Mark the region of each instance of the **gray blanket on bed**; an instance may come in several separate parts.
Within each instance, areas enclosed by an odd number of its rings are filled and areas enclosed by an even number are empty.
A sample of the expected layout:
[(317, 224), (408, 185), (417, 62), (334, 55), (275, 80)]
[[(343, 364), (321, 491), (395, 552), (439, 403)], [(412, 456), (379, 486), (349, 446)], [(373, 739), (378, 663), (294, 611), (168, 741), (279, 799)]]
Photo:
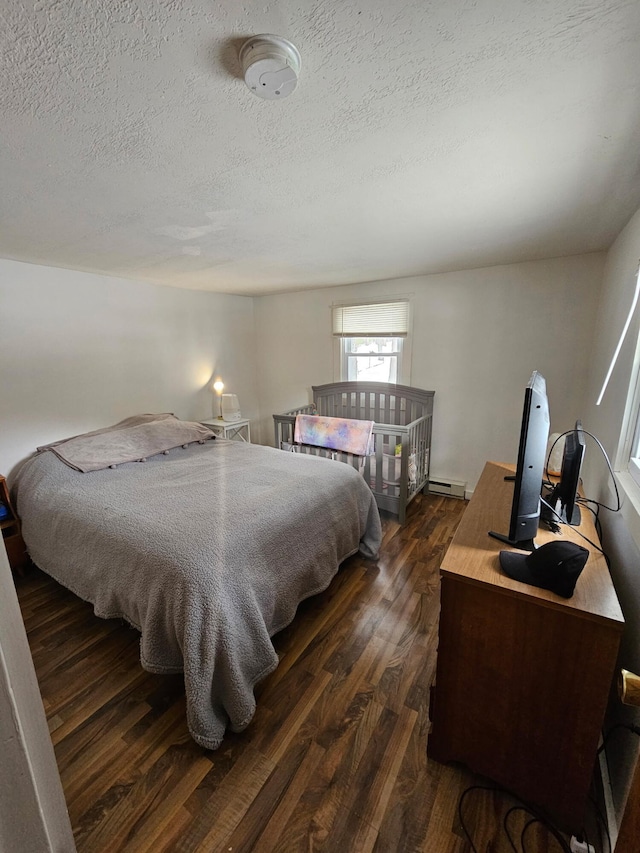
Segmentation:
[(136, 415), (121, 421), (114, 425), (55, 442), (38, 448), (39, 452), (50, 450), (71, 467), (84, 473), (133, 461), (146, 461), (146, 458), (195, 441), (204, 441), (215, 437), (211, 430), (199, 423), (182, 421), (170, 413)]
[(50, 452), (40, 453), (23, 466), (14, 487), (27, 548), (34, 563), (80, 597), (92, 603), (96, 614), (105, 618), (122, 617), (141, 631), (140, 655), (143, 668), (156, 673), (184, 672), (189, 730), (198, 743), (213, 750), (219, 746), (227, 727), (238, 732), (247, 726), (255, 711), (253, 687), (279, 664), (270, 638), (293, 620), (299, 601), (326, 588), (343, 560), (360, 549), (365, 556), (376, 557), (382, 535), (375, 499), (361, 476), (347, 464), (238, 442), (218, 440), (174, 449), (165, 455), (89, 473), (76, 472)]

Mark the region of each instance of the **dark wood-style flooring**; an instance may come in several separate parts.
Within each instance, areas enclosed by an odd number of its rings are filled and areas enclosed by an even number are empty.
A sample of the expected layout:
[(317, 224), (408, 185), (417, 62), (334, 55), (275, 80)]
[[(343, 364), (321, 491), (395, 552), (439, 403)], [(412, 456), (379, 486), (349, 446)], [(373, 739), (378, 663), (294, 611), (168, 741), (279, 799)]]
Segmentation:
[[(327, 590), (302, 604), (293, 623), (275, 638), (280, 667), (257, 688), (257, 715), (244, 733), (228, 735), (219, 750), (209, 753), (192, 742), (186, 727), (182, 677), (150, 675), (140, 668), (137, 633), (120, 621), (97, 620), (91, 608), (36, 569), (17, 580), (17, 587), (77, 845), (80, 853), (151, 853), (200, 851), (306, 853), (410, 852), (459, 853), (472, 850), (457, 816), (461, 794), (471, 785), (489, 785), (463, 768), (440, 765), (426, 758), (429, 692), (436, 660), (440, 561), (466, 506), (463, 501), (421, 495), (412, 505), (404, 527), (383, 513), (384, 543), (379, 561), (349, 558)], [(522, 811), (509, 812), (516, 802), (494, 791), (472, 790), (463, 799), (463, 819), (479, 852), (508, 853), (513, 849), (503, 829), (503, 816), (519, 850), (522, 829), (527, 853), (561, 850), (549, 833)]]

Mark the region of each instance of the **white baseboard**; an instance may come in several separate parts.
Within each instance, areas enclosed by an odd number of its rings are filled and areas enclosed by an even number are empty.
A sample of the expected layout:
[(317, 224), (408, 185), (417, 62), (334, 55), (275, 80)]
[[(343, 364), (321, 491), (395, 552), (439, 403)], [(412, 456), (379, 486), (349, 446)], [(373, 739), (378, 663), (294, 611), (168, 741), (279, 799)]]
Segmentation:
[(429, 493), (443, 496), (454, 497), (464, 499), (466, 495), (466, 482), (456, 480), (436, 478), (430, 478), (428, 486)]

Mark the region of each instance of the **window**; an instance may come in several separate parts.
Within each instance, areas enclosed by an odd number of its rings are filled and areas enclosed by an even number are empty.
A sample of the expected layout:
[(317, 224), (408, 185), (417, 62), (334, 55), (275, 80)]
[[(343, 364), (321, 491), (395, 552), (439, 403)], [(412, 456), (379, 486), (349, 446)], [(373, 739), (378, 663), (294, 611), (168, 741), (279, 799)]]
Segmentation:
[(371, 303), (366, 304), (334, 306), (332, 310), (333, 316), (333, 334), (339, 347), (339, 376), (340, 380), (359, 381), (401, 382), (408, 383), (410, 374), (407, 341), (409, 326), (409, 303), (407, 299), (395, 302)]
[(398, 369), (402, 356), (402, 338), (372, 337), (346, 337), (342, 339), (342, 378), (351, 381), (375, 381), (397, 383), (399, 373)]
[[(636, 349), (629, 392), (623, 418), (623, 429), (616, 467), (618, 471), (626, 471), (639, 487), (640, 485), (640, 335), (636, 341)], [(600, 393), (596, 405), (600, 405), (636, 309), (640, 293), (640, 267), (636, 275), (635, 289), (630, 308)]]
[[(640, 378), (638, 358), (640, 354), (640, 339), (637, 345), (635, 362), (623, 419), (623, 428), (615, 466), (615, 477), (622, 501), (621, 512), (631, 536), (640, 549)], [(610, 490), (611, 499), (608, 505), (615, 506), (613, 494)]]
[(629, 461), (629, 472), (639, 487), (640, 485), (640, 451), (638, 447), (638, 440), (636, 436), (635, 446)]
[[(639, 384), (637, 379), (635, 390), (627, 404), (626, 422), (629, 424), (627, 429), (629, 437), (623, 442), (623, 446), (619, 461), (618, 468), (624, 470), (626, 461), (626, 467), (628, 472), (640, 488), (640, 415), (639, 417), (640, 391)], [(637, 370), (635, 372), (637, 376)]]

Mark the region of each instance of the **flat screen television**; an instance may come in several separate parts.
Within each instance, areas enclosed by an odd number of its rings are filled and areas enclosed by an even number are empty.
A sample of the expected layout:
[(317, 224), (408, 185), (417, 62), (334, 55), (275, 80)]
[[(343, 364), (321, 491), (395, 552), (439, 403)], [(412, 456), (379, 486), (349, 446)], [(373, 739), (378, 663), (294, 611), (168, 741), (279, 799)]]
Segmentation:
[(534, 371), (525, 389), (524, 404), (521, 426), (515, 477), (505, 479), (513, 479), (514, 488), (508, 534), (489, 531), (489, 535), (503, 542), (519, 549), (531, 551), (535, 549), (535, 537), (539, 526), (542, 487), (550, 420), (545, 378), (539, 372)]
[(552, 523), (555, 521), (575, 526), (579, 525), (581, 521), (581, 513), (577, 502), (580, 477), (586, 446), (581, 422), (577, 420), (574, 429), (566, 434), (562, 458), (560, 478), (544, 502), (552, 508), (544, 507), (542, 513), (544, 519)]

